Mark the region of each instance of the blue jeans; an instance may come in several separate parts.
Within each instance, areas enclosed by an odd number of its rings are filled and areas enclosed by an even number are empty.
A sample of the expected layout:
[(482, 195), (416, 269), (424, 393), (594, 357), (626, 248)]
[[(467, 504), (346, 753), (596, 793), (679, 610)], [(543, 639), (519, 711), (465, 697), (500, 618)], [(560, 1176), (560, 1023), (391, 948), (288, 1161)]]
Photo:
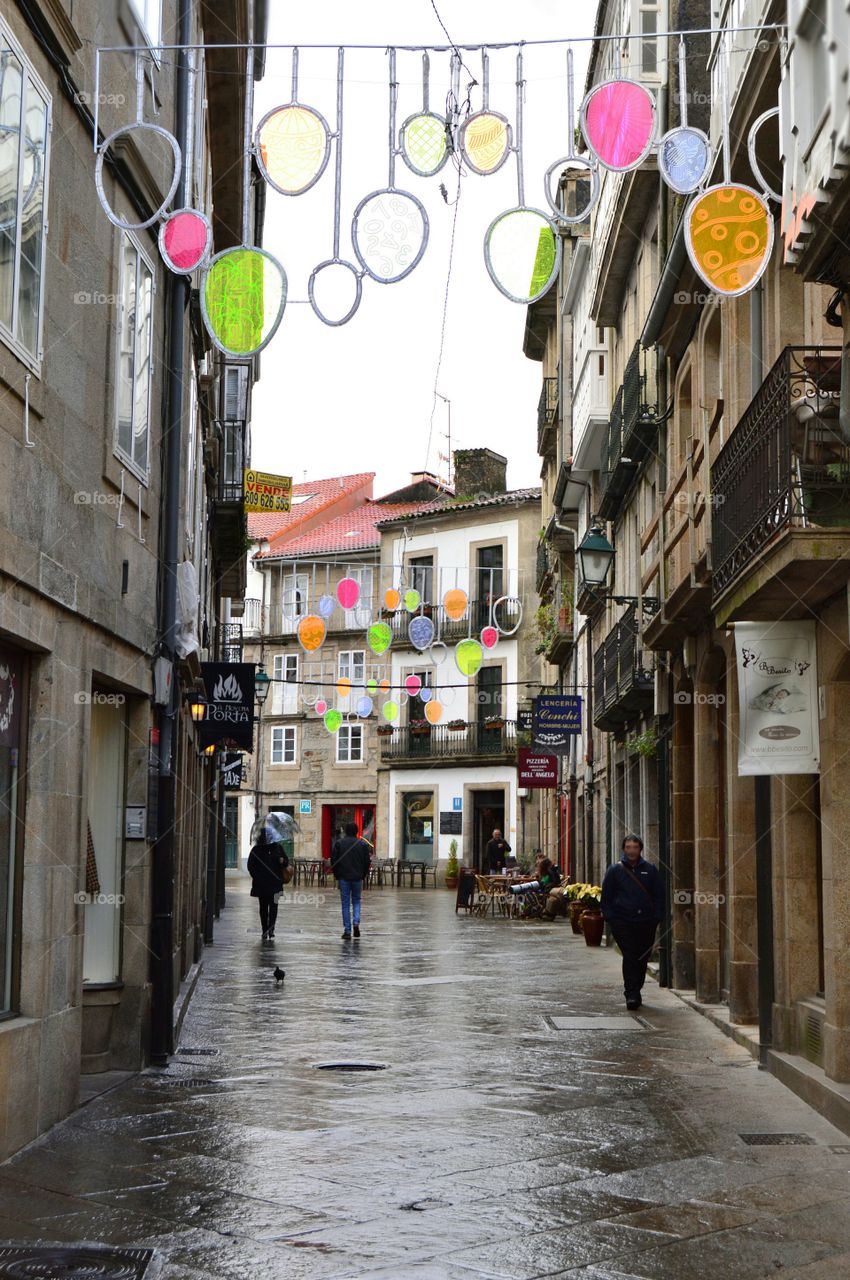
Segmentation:
[(344, 931), (350, 934), (352, 926), (352, 906), (353, 908), (353, 924), (359, 926), (361, 913), (362, 880), (353, 880), (339, 879), (339, 885), (341, 896)]

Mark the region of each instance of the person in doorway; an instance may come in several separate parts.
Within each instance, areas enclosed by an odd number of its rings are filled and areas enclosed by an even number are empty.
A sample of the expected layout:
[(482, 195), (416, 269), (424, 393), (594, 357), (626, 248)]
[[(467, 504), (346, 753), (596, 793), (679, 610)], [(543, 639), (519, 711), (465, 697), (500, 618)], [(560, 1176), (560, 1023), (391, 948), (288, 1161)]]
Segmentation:
[(658, 868), (643, 857), (643, 841), (637, 835), (628, 835), (623, 839), (621, 860), (607, 870), (602, 884), (601, 903), (602, 913), (623, 955), (622, 966), (626, 1007), (632, 1011), (642, 1005), (642, 990), (658, 924), (662, 921), (664, 910), (664, 890)]
[(501, 831), (497, 828), (493, 830), (492, 835), (485, 848), (485, 866), (488, 874), (499, 874), (504, 870), (507, 857), (512, 851), (510, 844), (503, 839)]
[(258, 898), (263, 940), (274, 940), (278, 911), (278, 898), (284, 886), (284, 873), (290, 864), (281, 842), (268, 838), (275, 833), (268, 827), (261, 830), (249, 854), (247, 869), (252, 879), (251, 896)]
[(340, 889), (344, 931), (342, 935), (343, 940), (350, 940), (353, 932), (354, 938), (360, 938), (361, 902), (363, 881), (369, 874), (371, 851), (369, 844), (357, 835), (356, 823), (348, 823), (345, 827), (345, 835), (334, 843), (331, 856), (332, 871)]

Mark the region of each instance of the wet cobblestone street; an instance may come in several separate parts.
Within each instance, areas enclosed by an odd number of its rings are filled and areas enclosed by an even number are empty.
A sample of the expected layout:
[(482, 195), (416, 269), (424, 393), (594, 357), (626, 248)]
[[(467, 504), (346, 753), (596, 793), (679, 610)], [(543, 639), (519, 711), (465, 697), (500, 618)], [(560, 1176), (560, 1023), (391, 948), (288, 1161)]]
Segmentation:
[[(453, 893), (377, 888), (364, 896), (363, 940), (342, 943), (337, 896), (329, 889), (282, 908), (276, 943), (261, 944), (255, 906), (242, 879), (228, 881), (228, 900), (182, 1030), (179, 1053), (165, 1071), (151, 1070), (102, 1095), (0, 1169), (0, 1241), (92, 1242), (156, 1249), (155, 1268), (168, 1278), (467, 1280), (577, 1275), (594, 1279), (703, 1280), (711, 1276), (843, 1280), (850, 1275), (850, 1140), (756, 1066), (748, 1053), (672, 995), (649, 982), (640, 1019), (629, 1017), (624, 1028), (554, 1029), (574, 1015), (624, 1017), (616, 953), (588, 949), (564, 921), (553, 925), (455, 917)], [(386, 1070), (350, 1073), (317, 1070), (318, 1064), (343, 1060), (386, 1064)], [(747, 1145), (742, 1133), (801, 1134), (801, 1145)], [(272, 976), (276, 963), (288, 973), (281, 985)]]

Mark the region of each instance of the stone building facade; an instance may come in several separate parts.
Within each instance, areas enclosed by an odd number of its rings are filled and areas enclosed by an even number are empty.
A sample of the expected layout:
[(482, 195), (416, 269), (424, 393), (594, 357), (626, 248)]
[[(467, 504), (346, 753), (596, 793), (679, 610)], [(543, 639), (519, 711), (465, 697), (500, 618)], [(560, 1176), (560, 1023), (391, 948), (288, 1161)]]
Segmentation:
[[(589, 710), (573, 783), (576, 799), (576, 874), (598, 876), (617, 855), (620, 835), (637, 826), (666, 876), (669, 912), (660, 936), (661, 975), (758, 1052), (763, 1063), (847, 1128), (849, 1018), (845, 958), (847, 953), (844, 735), (850, 518), (845, 485), (846, 308), (842, 308), (849, 266), (839, 241), (848, 186), (842, 162), (848, 93), (841, 69), (850, 30), (843, 6), (829, 6), (829, 21), (812, 5), (789, 6), (788, 48), (769, 30), (722, 32), (721, 27), (767, 26), (785, 20), (785, 6), (754, 0), (716, 12), (712, 5), (669, 6), (669, 26), (715, 26), (715, 35), (689, 38), (689, 93), (710, 112), (702, 122), (714, 141), (729, 127), (731, 179), (785, 196), (771, 203), (777, 230), (771, 261), (755, 290), (720, 300), (706, 290), (685, 252), (683, 201), (659, 182), (652, 158), (625, 179), (606, 174), (585, 250), (575, 234), (559, 307), (575, 354), (593, 324), (608, 356), (607, 414), (590, 448), (574, 357), (571, 412), (552, 498), (553, 513), (581, 539), (594, 514), (616, 552), (604, 600), (576, 586), (576, 606), (594, 642), (577, 630), (562, 676), (585, 688)], [(734, 624), (806, 619), (816, 625), (820, 774), (739, 776), (738, 679)], [(676, 124), (677, 68), (666, 56), (668, 114), (660, 130)], [(720, 148), (707, 181), (723, 181)], [(782, 138), (774, 108), (784, 102)], [(546, 339), (563, 353), (567, 336)], [(627, 612), (630, 625), (607, 637)], [(613, 214), (604, 187), (614, 181)]]
[[(81, 1072), (139, 1068), (150, 1059), (156, 983), (177, 1002), (157, 1009), (168, 1052), (183, 987), (200, 955), (205, 932), (210, 770), (198, 759), (195, 734), (179, 693), (162, 697), (169, 659), (176, 689), (196, 680), (207, 634), (214, 641), (225, 595), (239, 596), (239, 576), (228, 582), (232, 550), (217, 540), (218, 365), (202, 336), (195, 301), (181, 322), (182, 388), (180, 478), (164, 474), (168, 379), (175, 376), (169, 314), (175, 284), (157, 254), (157, 226), (129, 232), (111, 224), (97, 198), (92, 132), (96, 46), (153, 45), (177, 40), (177, 4), (84, 6), (46, 2), (6, 5), (0, 15), (3, 199), (0, 240), (0, 882), (0, 1153), (8, 1155), (76, 1106)], [(194, 187), (184, 201), (212, 214), (216, 250), (241, 238), (222, 190), (222, 175), (237, 167), (242, 142), (217, 126), (215, 112), (238, 118), (246, 86), (231, 54), (199, 63), (193, 86), (197, 130)], [(169, 181), (163, 157), (130, 134), (104, 164), (103, 194), (122, 221), (144, 222), (161, 203)], [(177, 554), (199, 603), (183, 623), (198, 642), (183, 662), (164, 639), (156, 606), (163, 592), (161, 507), (169, 479), (180, 482)], [(132, 59), (103, 58), (99, 105), (101, 138), (135, 118)], [(177, 137), (177, 63), (145, 53), (144, 109)], [(251, 17), (247, 2), (190, 5), (188, 40), (219, 39), (223, 24), (246, 39)], [(165, 833), (157, 816), (164, 717), (172, 715), (174, 751), (166, 770), (176, 809)]]

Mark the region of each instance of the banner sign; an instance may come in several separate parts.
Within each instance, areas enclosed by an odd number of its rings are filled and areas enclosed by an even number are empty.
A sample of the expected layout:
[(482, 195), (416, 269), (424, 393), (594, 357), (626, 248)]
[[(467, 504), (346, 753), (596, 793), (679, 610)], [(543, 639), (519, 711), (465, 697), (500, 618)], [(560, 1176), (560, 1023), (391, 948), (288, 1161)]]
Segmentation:
[(201, 746), (214, 745), (253, 751), (255, 665), (251, 663), (210, 663), (201, 664), (207, 699), (207, 705), (204, 719), (199, 726)]
[(816, 773), (820, 772), (816, 641), (814, 621), (795, 621), (734, 623), (740, 713), (738, 771), (740, 776), (778, 774)]
[(543, 694), (533, 699), (533, 740), (535, 747), (559, 754), (565, 754), (570, 748), (572, 738), (581, 732), (582, 722), (582, 699), (580, 695), (558, 694)]
[(222, 769), (222, 785), (225, 790), (240, 790), (243, 779), (243, 757), (241, 753), (229, 753), (223, 758)]
[(538, 752), (530, 748), (518, 748), (518, 786), (522, 788), (555, 788), (557, 784), (557, 756)]
[(292, 478), (247, 469), (244, 474), (244, 508), (245, 512), (286, 513), (291, 512)]

